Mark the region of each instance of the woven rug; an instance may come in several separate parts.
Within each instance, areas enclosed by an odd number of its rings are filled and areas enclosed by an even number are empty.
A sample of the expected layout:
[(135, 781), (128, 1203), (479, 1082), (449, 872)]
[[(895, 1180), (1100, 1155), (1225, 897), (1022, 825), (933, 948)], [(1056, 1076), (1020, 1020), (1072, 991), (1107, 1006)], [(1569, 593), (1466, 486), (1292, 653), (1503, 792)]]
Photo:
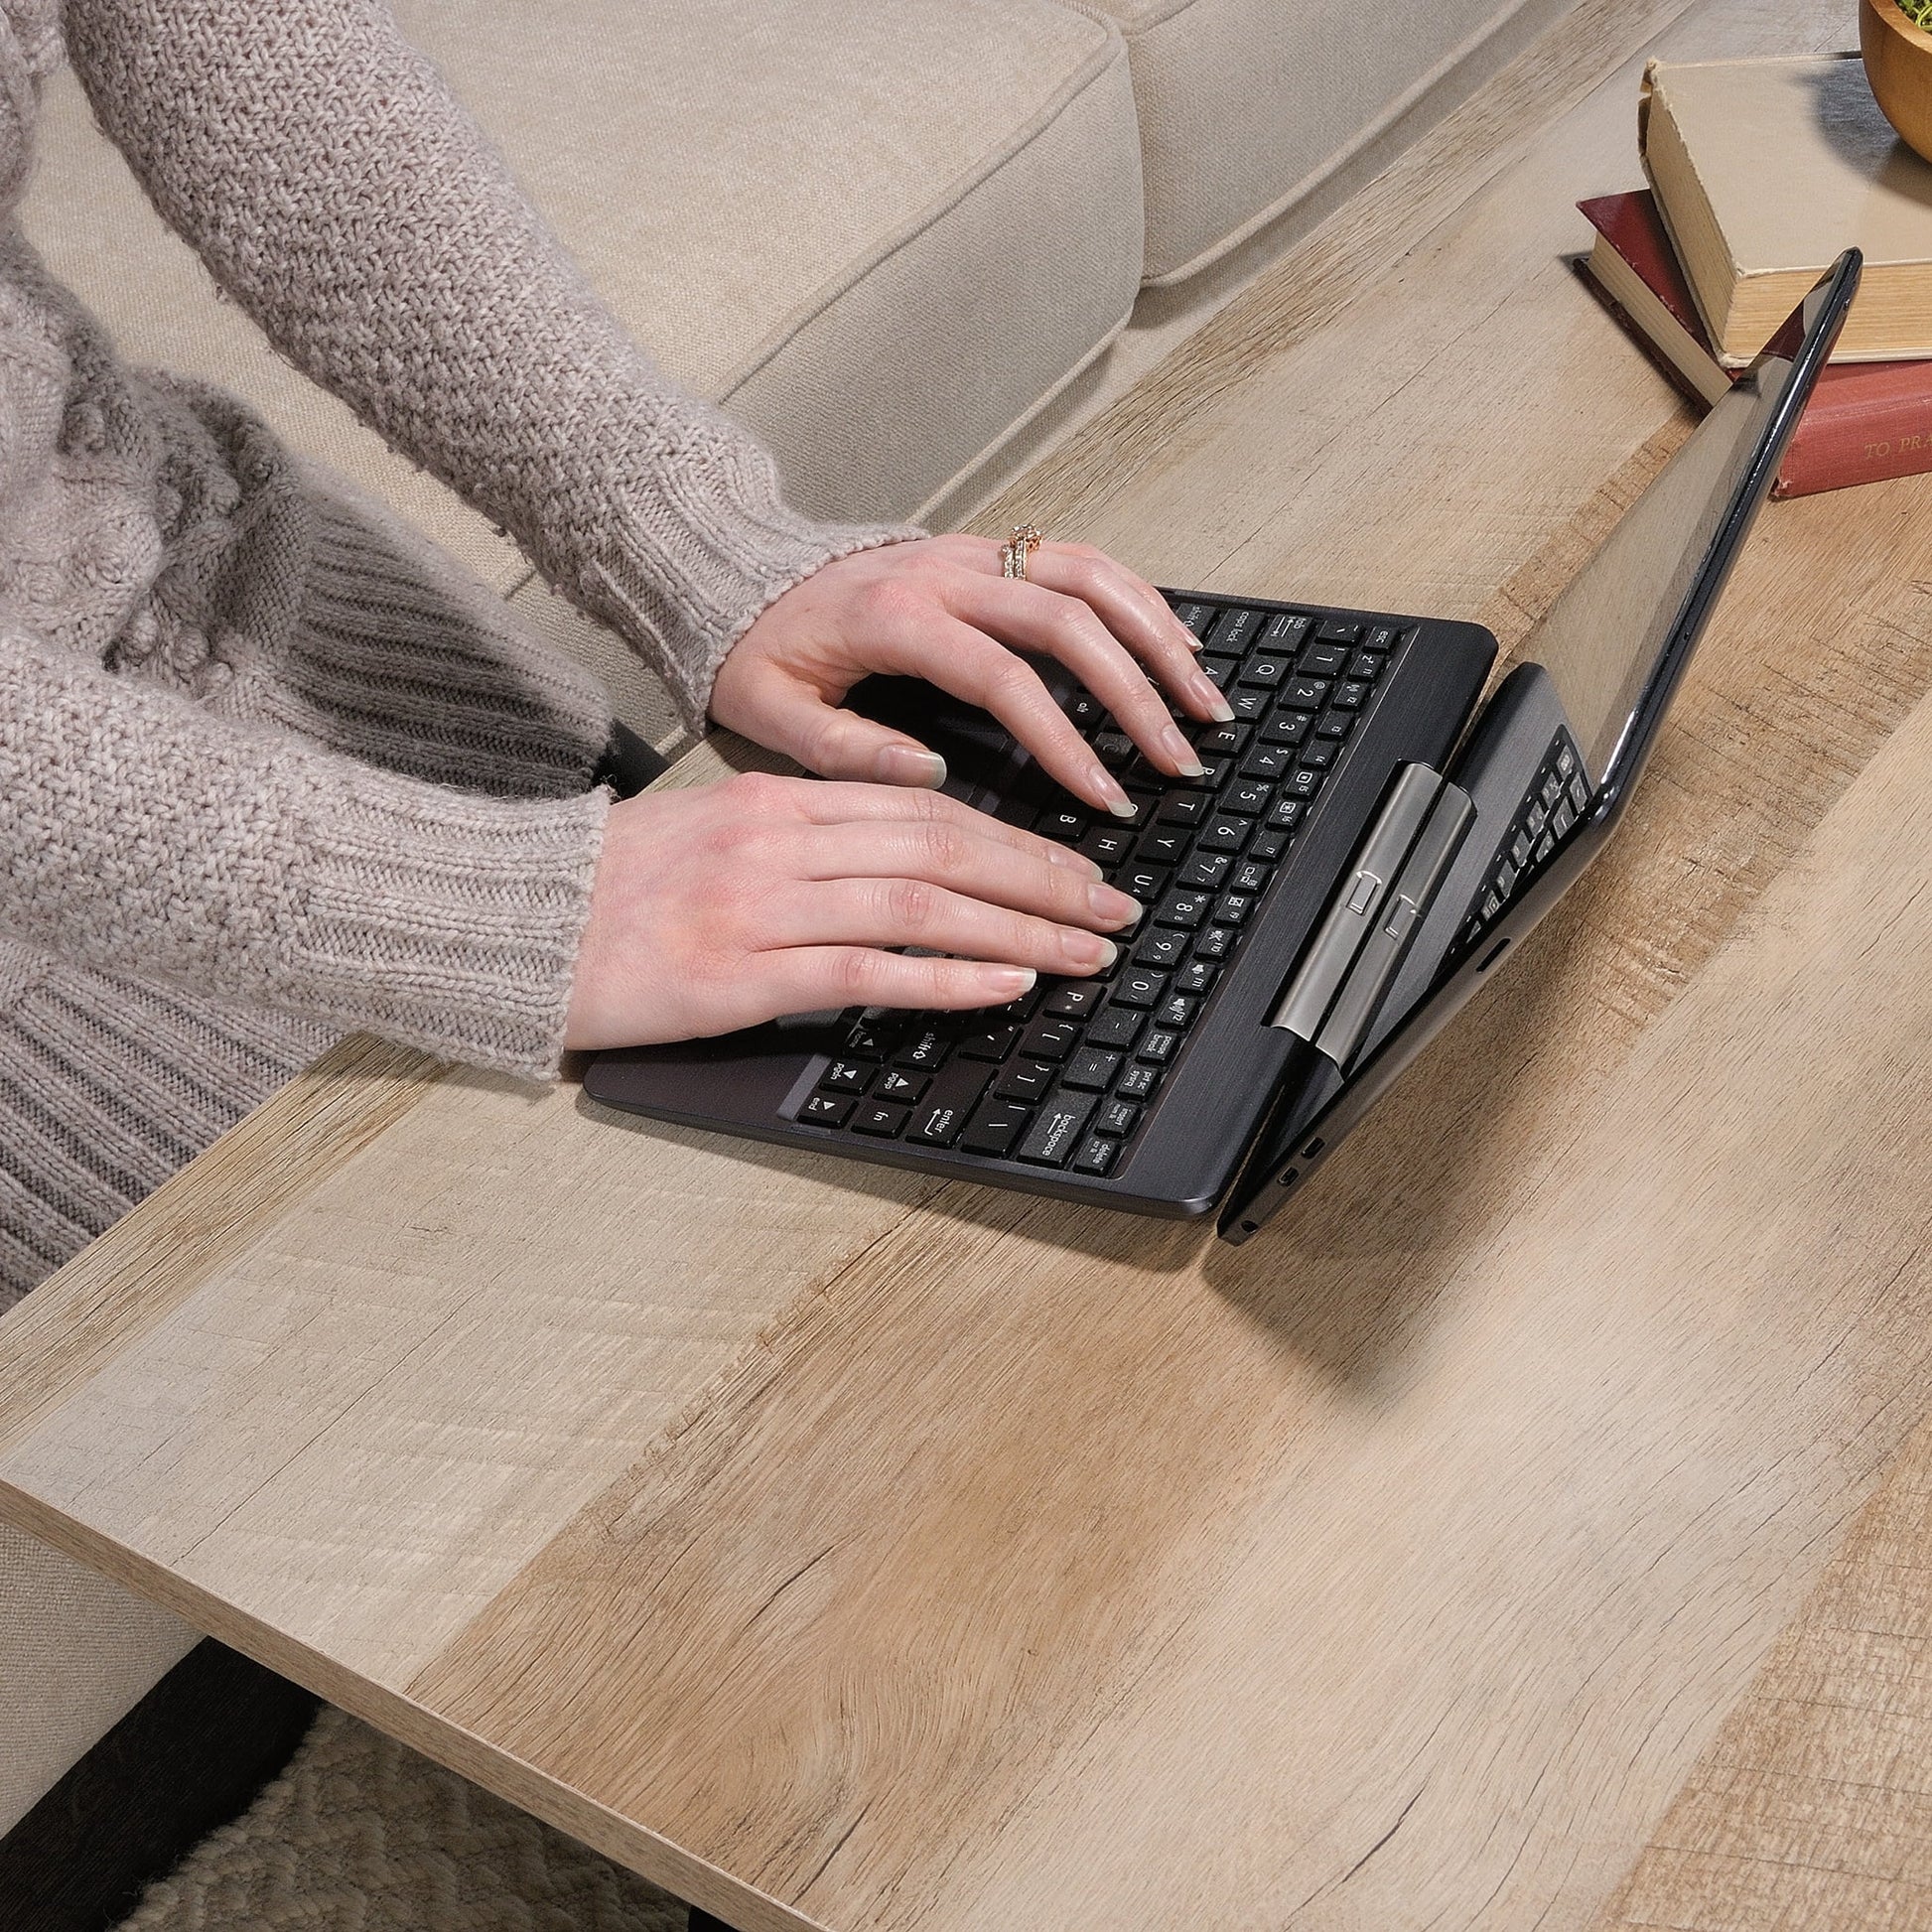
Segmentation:
[(686, 1908), (670, 1896), (527, 1815), (334, 1709), (325, 1708), (282, 1775), (267, 1785), (242, 1817), (205, 1838), (167, 1877), (153, 1885), (119, 1932), (685, 1932)]

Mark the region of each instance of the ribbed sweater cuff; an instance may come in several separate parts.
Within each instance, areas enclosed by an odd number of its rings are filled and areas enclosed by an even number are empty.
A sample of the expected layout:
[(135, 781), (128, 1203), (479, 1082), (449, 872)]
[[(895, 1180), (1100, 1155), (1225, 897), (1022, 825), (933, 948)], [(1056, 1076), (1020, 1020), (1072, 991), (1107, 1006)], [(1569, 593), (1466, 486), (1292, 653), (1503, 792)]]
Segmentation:
[(304, 1012), (410, 1043), (440, 1055), (536, 1078), (554, 1078), (561, 1057), (574, 963), (586, 919), (610, 797), (602, 789), (568, 800), (501, 800), (451, 790), (371, 770), (321, 792), (304, 815), (305, 881), (299, 1004)]
[(658, 451), (637, 479), (615, 487), (616, 508), (584, 566), (583, 598), (663, 675), (689, 730), (703, 731), (713, 683), (725, 655), (768, 605), (831, 561), (863, 550), (919, 538), (927, 533), (910, 524), (841, 524), (817, 522), (792, 511), (782, 500), (769, 454), (734, 426), (715, 416), (701, 427), (682, 426), (689, 441), (673, 452)]

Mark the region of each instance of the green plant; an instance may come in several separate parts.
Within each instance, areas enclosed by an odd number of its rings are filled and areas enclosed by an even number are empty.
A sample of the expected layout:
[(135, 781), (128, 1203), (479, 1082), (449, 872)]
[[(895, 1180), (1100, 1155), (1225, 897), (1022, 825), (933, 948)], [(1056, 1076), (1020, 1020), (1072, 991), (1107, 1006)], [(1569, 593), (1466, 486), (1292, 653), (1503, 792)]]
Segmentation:
[(1900, 12), (1917, 27), (1932, 32), (1932, 0), (1893, 0)]

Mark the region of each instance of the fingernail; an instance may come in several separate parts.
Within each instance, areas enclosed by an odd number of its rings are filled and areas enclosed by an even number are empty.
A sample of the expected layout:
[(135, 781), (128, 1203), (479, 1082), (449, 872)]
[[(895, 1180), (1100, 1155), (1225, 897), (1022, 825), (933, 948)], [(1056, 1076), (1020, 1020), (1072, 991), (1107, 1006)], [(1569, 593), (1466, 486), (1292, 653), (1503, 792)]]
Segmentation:
[(1036, 982), (1037, 974), (1034, 969), (1012, 968), (992, 968), (984, 974), (986, 986), (1002, 998), (1017, 997), (1031, 990)]
[(1204, 776), (1205, 768), (1194, 749), (1176, 727), (1170, 725), (1160, 733), (1157, 741), (1164, 753), (1173, 761), (1178, 772), (1186, 776)]
[(943, 757), (924, 749), (905, 744), (892, 744), (881, 749), (875, 760), (875, 771), (878, 782), (934, 789), (942, 785), (947, 775), (947, 768)]
[(1103, 869), (1092, 861), (1068, 848), (1049, 843), (1047, 854), (1048, 862), (1062, 868), (1082, 871), (1091, 880), (1098, 881), (1104, 878)]
[(1090, 946), (1097, 949), (1097, 955), (1086, 946), (1075, 949), (1093, 959), (1091, 971), (1105, 972), (1115, 964), (1119, 956), (1119, 949), (1112, 941), (1101, 938), (1090, 940)]
[(1232, 708), (1219, 688), (1203, 674), (1197, 673), (1190, 683), (1189, 689), (1209, 711), (1210, 716), (1220, 723), (1231, 722), (1234, 716)]
[(1178, 629), (1181, 636), (1190, 650), (1197, 653), (1203, 650), (1204, 646), (1203, 641), (1185, 625), (1178, 625)]
[(1115, 816), (1129, 818), (1134, 816), (1135, 808), (1127, 795), (1103, 765), (1096, 763), (1090, 768), (1089, 779), (1104, 806)]
[(1139, 901), (1111, 887), (1095, 886), (1089, 890), (1088, 901), (1095, 915), (1114, 927), (1131, 928), (1142, 915), (1144, 908)]

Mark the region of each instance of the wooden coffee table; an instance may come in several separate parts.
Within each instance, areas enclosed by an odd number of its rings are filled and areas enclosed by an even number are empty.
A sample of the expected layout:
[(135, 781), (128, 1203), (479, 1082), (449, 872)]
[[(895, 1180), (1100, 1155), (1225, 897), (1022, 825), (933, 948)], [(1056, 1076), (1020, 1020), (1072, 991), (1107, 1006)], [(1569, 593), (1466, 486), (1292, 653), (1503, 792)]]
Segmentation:
[[(750, 1932), (1277, 1927), (1892, 1926), (1932, 1922), (1932, 480), (1774, 506), (1754, 537), (1620, 845), (1278, 1227), (1237, 1253), (1204, 1233), (616, 1119), (581, 1100), (350, 1041), (251, 1118), (0, 1323), (0, 1512)], [(1541, 45), (986, 518), (1094, 538), (1169, 582), (1483, 618), (1513, 646), (1687, 429), (1687, 416), (1559, 259), (1583, 239), (1574, 199), (1633, 183), (1634, 53), (1801, 52), (1842, 38), (1836, 8), (1599, 0)]]

